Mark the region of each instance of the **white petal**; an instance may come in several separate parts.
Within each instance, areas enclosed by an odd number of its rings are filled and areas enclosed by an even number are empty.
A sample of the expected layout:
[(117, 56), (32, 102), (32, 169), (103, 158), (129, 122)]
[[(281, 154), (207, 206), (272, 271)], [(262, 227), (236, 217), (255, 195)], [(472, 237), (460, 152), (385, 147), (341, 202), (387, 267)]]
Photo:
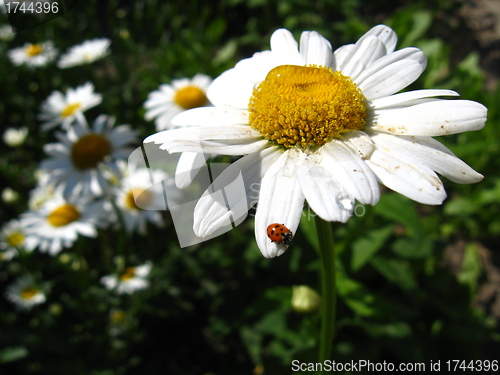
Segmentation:
[(298, 45), (291, 32), (285, 29), (277, 29), (272, 35), (270, 41), (271, 49), (274, 55), (282, 64), (299, 65), (303, 65), (303, 61), (298, 51)]
[(374, 36), (378, 38), (384, 45), (388, 53), (393, 52), (396, 46), (397, 42), (397, 35), (390, 27), (381, 24), (374, 27), (361, 37), (360, 40), (370, 36)]
[(351, 131), (346, 133), (341, 136), (341, 140), (348, 146), (355, 151), (356, 151), (360, 158), (364, 160), (369, 158), (375, 149), (375, 147), (370, 137), (365, 132), (361, 131)]
[(395, 108), (400, 107), (407, 107), (411, 105), (418, 104), (419, 100), (431, 98), (441, 96), (459, 96), (459, 94), (454, 91), (450, 90), (438, 89), (426, 89), (424, 90), (416, 90), (397, 94), (384, 97), (377, 99), (371, 101), (370, 106), (375, 109)]
[(207, 91), (207, 97), (214, 106), (219, 107), (227, 107), (237, 109), (246, 109), (256, 84), (247, 78), (239, 69), (233, 68), (223, 73), (213, 81)]
[(167, 150), (172, 153), (179, 152), (188, 152), (209, 153), (224, 155), (239, 155), (257, 152), (269, 146), (269, 141), (263, 140), (260, 133), (245, 125), (230, 125), (232, 126), (194, 127), (168, 130), (151, 135), (144, 140), (144, 143), (154, 142), (157, 144), (161, 144), (160, 148)]
[(302, 213), (304, 202), (304, 198), (298, 181), (295, 174), (295, 166), (297, 161), (290, 151), (285, 151), (266, 174), (262, 180), (258, 204), (255, 219), (255, 234), (257, 243), (263, 255), (267, 258), (271, 258), (281, 255), (287, 250), (287, 246), (273, 242), (267, 237), (267, 229), (268, 225), (275, 223), (283, 224), (294, 233), (298, 227)]
[(339, 183), (347, 194), (357, 199), (360, 203), (373, 205), (378, 202), (380, 195), (379, 187), (376, 177), (361, 158), (357, 154), (353, 149), (346, 145), (341, 141), (332, 141), (324, 146), (321, 150), (323, 158), (321, 164)]
[(402, 154), (377, 148), (373, 153), (370, 159), (365, 161), (383, 184), (389, 188), (411, 199), (423, 204), (436, 205), (441, 204), (446, 197), (446, 193), (441, 181), (433, 171), (418, 161)]
[(428, 167), (454, 182), (459, 183), (475, 183), (482, 180), (483, 176), (475, 171), (469, 166), (457, 157), (449, 150), (439, 142), (431, 138), (423, 137), (404, 137), (385, 134), (381, 134), (371, 137), (374, 143), (388, 151), (395, 151), (402, 154), (406, 153), (417, 159)]
[(373, 130), (399, 135), (432, 136), (436, 136), (460, 133), (462, 132), (481, 129), (485, 125), (487, 111), (486, 107), (477, 102), (464, 100), (435, 100), (435, 101), (419, 104), (404, 108), (375, 110), (367, 119), (368, 123)]
[(248, 124), (248, 112), (245, 110), (236, 110), (218, 107), (200, 107), (185, 111), (183, 111), (172, 119), (172, 125), (177, 126), (192, 126), (196, 125), (209, 126), (232, 125), (236, 124), (239, 125)]
[[(257, 203), (260, 182), (263, 176), (282, 154), (277, 148), (271, 147), (261, 152), (245, 156), (232, 164), (219, 175), (198, 202), (195, 208), (193, 229), (197, 236), (202, 237), (208, 236), (227, 223), (230, 218), (237, 221), (242, 212), (245, 212)], [(241, 176), (243, 180), (245, 188), (244, 190), (234, 189), (227, 189), (227, 186)], [(223, 189), (229, 202), (232, 202), (230, 209), (220, 202), (219, 196), (222, 189)]]
[(312, 210), (320, 217), (324, 220), (331, 221), (345, 222), (351, 217), (354, 205), (354, 199), (352, 195), (346, 192), (338, 181), (322, 163), (313, 163), (310, 159), (306, 159), (297, 171), (297, 179), (307, 202)]
[(318, 33), (314, 31), (306, 31), (301, 34), (300, 45), (300, 53), (302, 57), (304, 64), (310, 65), (312, 64), (325, 67), (330, 67), (332, 63), (332, 48), (330, 42), (323, 37)]
[(344, 57), (344, 62), (341, 64), (336, 63), (336, 69), (342, 72), (342, 74), (351, 77), (354, 81), (358, 75), (371, 63), (382, 56), (386, 53), (385, 47), (381, 41), (374, 37), (369, 37), (358, 41), (350, 51), (349, 55)]
[(422, 51), (416, 48), (406, 48), (380, 58), (368, 67), (357, 77), (354, 80), (362, 91), (365, 97), (370, 100), (393, 94), (398, 91), (406, 87), (415, 81), (425, 69), (426, 65), (426, 58)]
[(205, 156), (203, 153), (189, 152), (183, 152), (179, 158), (175, 173), (175, 183), (178, 189), (184, 189), (188, 187), (192, 182), (194, 178), (197, 174), (200, 168), (206, 164)]

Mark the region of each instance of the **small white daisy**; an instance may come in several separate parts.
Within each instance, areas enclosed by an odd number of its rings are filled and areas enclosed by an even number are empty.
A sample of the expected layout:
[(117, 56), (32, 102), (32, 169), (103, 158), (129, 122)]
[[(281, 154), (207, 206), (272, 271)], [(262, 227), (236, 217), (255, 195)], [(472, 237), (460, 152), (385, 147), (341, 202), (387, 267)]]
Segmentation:
[(31, 246), (27, 246), (26, 239), (26, 230), (24, 225), (21, 220), (14, 219), (4, 224), (0, 231), (0, 260), (4, 260), (6, 261), (10, 260), (17, 255), (19, 249), (24, 249), (28, 251), (34, 250)]
[(65, 134), (57, 131), (56, 136), (60, 142), (48, 144), (44, 148), (50, 158), (41, 162), (41, 169), (49, 172), (51, 183), (57, 187), (63, 189), (64, 196), (68, 197), (72, 195), (77, 196), (93, 195), (98, 197), (108, 190), (108, 183), (103, 175), (103, 171), (107, 170), (119, 176), (120, 172), (115, 162), (119, 159), (126, 159), (133, 149), (126, 146), (132, 142), (136, 142), (136, 134), (127, 124), (113, 127), (115, 120), (111, 117), (102, 114), (95, 121), (91, 130), (85, 125), (76, 122)]
[(73, 46), (65, 53), (61, 56), (57, 64), (58, 68), (68, 68), (85, 64), (89, 64), (106, 56), (110, 53), (109, 47), (112, 42), (106, 38), (97, 38), (95, 39), (87, 40), (80, 44)]
[(1, 198), (4, 203), (10, 204), (15, 203), (19, 200), (20, 194), (16, 191), (9, 187), (7, 187), (3, 189), (1, 194)]
[(213, 79), (205, 74), (197, 74), (191, 79), (186, 78), (174, 80), (169, 84), (164, 84), (160, 85), (159, 89), (150, 93), (144, 105), (146, 109), (145, 119), (149, 121), (155, 119), (156, 130), (159, 131), (171, 128), (171, 119), (176, 115), (188, 109), (211, 105), (206, 95), (206, 91)]
[(23, 127), (18, 129), (10, 127), (5, 130), (3, 137), (4, 143), (11, 147), (18, 147), (22, 145), (25, 141), (28, 134), (28, 130), (27, 127)]
[(75, 89), (69, 88), (64, 95), (61, 91), (53, 91), (47, 99), (41, 104), (41, 112), (37, 118), (45, 123), (42, 124), (42, 130), (46, 131), (60, 125), (64, 128), (68, 128), (70, 124), (76, 121), (84, 123), (83, 112), (98, 105), (102, 102), (102, 95), (94, 92), (94, 87), (92, 83), (88, 82), (83, 85), (79, 86)]
[(109, 209), (104, 201), (90, 201), (87, 199), (79, 199), (67, 200), (59, 195), (42, 204), (42, 207), (34, 211), (29, 211), (21, 215), (26, 235), (26, 243), (32, 248), (37, 248), (42, 252), (46, 252), (52, 255), (56, 255), (64, 248), (70, 247), (77, 239), (79, 235), (92, 238), (97, 236), (97, 227), (106, 226)]
[(15, 48), (8, 51), (8, 55), (14, 65), (20, 66), (21, 65), (26, 65), (30, 67), (40, 67), (46, 65), (55, 59), (57, 54), (57, 50), (54, 46), (54, 44), (51, 40), (37, 44), (32, 44), (28, 43), (21, 47)]
[[(208, 236), (232, 218), (236, 220), (241, 216), (238, 212), (249, 208), (258, 202), (255, 218), (255, 233), (257, 244), (265, 257), (279, 256), (286, 251), (288, 244), (268, 238), (267, 229), (270, 224), (279, 223), (296, 233), (305, 201), (322, 220), (345, 222), (352, 216), (355, 199), (362, 204), (377, 204), (380, 195), (379, 182), (391, 189), (423, 204), (441, 204), (447, 195), (436, 172), (457, 183), (474, 183), (483, 179), (480, 175), (432, 137), (480, 129), (485, 125), (487, 108), (474, 101), (437, 99), (459, 95), (451, 90), (420, 90), (396, 94), (415, 81), (425, 69), (427, 59), (418, 48), (406, 48), (395, 51), (397, 37), (394, 31), (383, 24), (371, 29), (354, 44), (343, 46), (333, 52), (330, 43), (315, 31), (303, 32), (300, 39), (300, 47), (289, 30), (279, 29), (271, 36), (271, 50), (261, 52), (243, 60), (214, 80), (208, 91), (208, 97), (215, 107), (193, 109), (182, 113), (172, 120), (173, 125), (184, 128), (163, 131), (147, 138), (145, 142), (159, 143), (169, 152), (192, 152), (202, 148), (207, 154), (244, 155), (221, 174), (198, 202), (194, 212), (194, 232), (201, 237)], [(235, 191), (228, 186), (240, 173), (246, 183), (244, 191)], [(229, 209), (216, 198), (224, 188), (229, 202), (239, 202)], [(256, 186), (260, 187), (258, 200), (254, 198)]]
[(11, 41), (14, 37), (13, 27), (9, 25), (3, 25), (1, 26), (0, 27), (0, 40), (7, 41), (5, 42)]
[(9, 300), (19, 308), (24, 310), (28, 310), (32, 308), (36, 305), (44, 303), (46, 300), (46, 296), (42, 289), (35, 283), (33, 277), (26, 275), (21, 277), (8, 287), (5, 293), (5, 297)]
[(136, 291), (144, 289), (149, 286), (149, 282), (147, 278), (151, 270), (151, 263), (147, 262), (145, 264), (134, 267), (127, 267), (123, 273), (119, 274), (108, 275), (101, 278), (101, 283), (109, 290), (115, 290), (119, 294), (131, 294)]
[(127, 231), (132, 232), (137, 230), (141, 234), (146, 234), (146, 225), (148, 221), (158, 226), (163, 226), (163, 220), (160, 212), (156, 209), (157, 207), (166, 206), (163, 185), (157, 183), (152, 185), (152, 181), (163, 181), (167, 179), (167, 175), (163, 171), (157, 170), (151, 170), (143, 168), (137, 169), (134, 168), (129, 176), (128, 171), (122, 171), (124, 176), (121, 181), (116, 193), (116, 204), (120, 211)]

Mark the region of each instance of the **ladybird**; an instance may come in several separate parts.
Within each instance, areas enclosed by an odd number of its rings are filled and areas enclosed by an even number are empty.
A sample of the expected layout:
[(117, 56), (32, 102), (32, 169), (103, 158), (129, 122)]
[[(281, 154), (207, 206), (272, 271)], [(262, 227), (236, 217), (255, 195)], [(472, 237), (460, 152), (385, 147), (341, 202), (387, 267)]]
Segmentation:
[(279, 244), (289, 245), (293, 238), (293, 233), (283, 224), (276, 223), (270, 224), (267, 228), (267, 234), (270, 240)]

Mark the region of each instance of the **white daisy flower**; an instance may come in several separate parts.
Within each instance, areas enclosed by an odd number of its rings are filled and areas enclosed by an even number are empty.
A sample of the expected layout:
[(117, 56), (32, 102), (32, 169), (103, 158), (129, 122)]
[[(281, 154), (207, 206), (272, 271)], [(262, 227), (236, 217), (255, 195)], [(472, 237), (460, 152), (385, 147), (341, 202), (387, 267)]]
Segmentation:
[(64, 128), (68, 128), (70, 124), (76, 121), (83, 123), (85, 122), (83, 112), (98, 105), (102, 102), (102, 95), (94, 92), (94, 87), (92, 83), (88, 82), (76, 88), (69, 88), (64, 95), (61, 91), (53, 91), (47, 99), (41, 104), (41, 112), (37, 118), (45, 123), (42, 126), (42, 130), (46, 131), (60, 125)]
[(108, 275), (101, 278), (101, 283), (109, 290), (115, 290), (119, 294), (131, 294), (136, 291), (144, 289), (149, 286), (149, 282), (147, 278), (151, 270), (151, 263), (147, 262), (145, 264), (134, 267), (127, 267), (123, 273), (119, 274)]
[(15, 48), (8, 51), (9, 58), (10, 58), (13, 64), (18, 66), (22, 65), (26, 65), (30, 67), (39, 67), (44, 66), (51, 62), (55, 59), (57, 54), (57, 50), (54, 46), (54, 44), (51, 40), (37, 44), (33, 44), (27, 43), (22, 47)]
[(10, 127), (5, 130), (5, 131), (3, 135), (3, 139), (4, 143), (11, 147), (18, 147), (22, 145), (25, 141), (28, 134), (28, 129), (27, 127), (23, 127), (18, 129)]
[(4, 203), (11, 204), (15, 203), (19, 200), (20, 194), (16, 191), (9, 187), (7, 187), (3, 189), (1, 194), (1, 198)]
[(211, 83), (213, 78), (203, 74), (197, 74), (191, 79), (186, 78), (174, 80), (169, 84), (164, 84), (160, 85), (159, 89), (149, 93), (147, 101), (143, 104), (146, 109), (145, 119), (149, 121), (155, 119), (156, 130), (159, 131), (171, 128), (171, 121), (174, 116), (186, 110), (199, 107), (211, 105), (206, 95), (206, 91)]
[[(382, 24), (371, 29), (354, 44), (344, 46), (333, 52), (330, 43), (315, 31), (302, 32), (299, 47), (289, 30), (279, 29), (271, 36), (271, 50), (257, 53), (251, 58), (245, 59), (216, 79), (208, 91), (208, 97), (215, 107), (191, 109), (173, 119), (173, 125), (199, 125), (195, 127), (168, 130), (148, 137), (145, 141), (159, 143), (170, 152), (189, 152), (201, 147), (209, 154), (244, 155), (217, 178), (208, 193), (198, 202), (194, 214), (194, 232), (202, 237), (214, 232), (235, 213), (254, 204), (255, 185), (261, 187), (255, 219), (255, 234), (258, 245), (265, 258), (282, 255), (289, 245), (269, 240), (266, 227), (274, 223), (284, 224), (293, 234), (297, 230), (305, 201), (323, 220), (345, 222), (352, 215), (355, 199), (362, 204), (376, 204), (379, 199), (379, 183), (418, 202), (426, 204), (441, 204), (447, 195), (436, 172), (457, 183), (472, 183), (480, 181), (483, 177), (431, 137), (480, 129), (485, 125), (487, 109), (479, 103), (465, 100), (444, 100), (437, 97), (459, 95), (451, 90), (421, 90), (395, 94), (416, 80), (425, 69), (427, 59), (418, 48), (395, 49), (397, 38), (393, 30)], [(241, 173), (245, 181), (246, 191), (225, 190), (228, 201), (240, 203), (228, 209), (216, 200), (218, 190), (228, 185)]]
[(28, 310), (32, 308), (36, 305), (44, 303), (46, 300), (45, 294), (41, 288), (37, 286), (32, 277), (28, 275), (26, 275), (16, 280), (16, 281), (8, 287), (5, 293), (5, 297), (21, 309)]
[(103, 201), (94, 201), (92, 202), (87, 199), (78, 199), (68, 200), (59, 195), (45, 203), (41, 208), (35, 211), (29, 211), (21, 215), (25, 228), (26, 238), (26, 242), (30, 247), (37, 248), (42, 252), (46, 252), (52, 255), (56, 255), (64, 248), (70, 247), (77, 239), (79, 235), (92, 238), (97, 236), (97, 227), (102, 227), (107, 223), (106, 219), (109, 215), (109, 209)]
[(18, 249), (22, 248), (28, 251), (32, 251), (34, 247), (27, 246), (26, 237), (26, 230), (24, 225), (21, 220), (14, 219), (4, 224), (0, 231), (0, 260), (6, 261), (10, 260), (17, 255)]
[(131, 175), (128, 175), (127, 171), (122, 172), (124, 176), (117, 190), (116, 197), (116, 204), (120, 211), (127, 231), (132, 232), (137, 230), (141, 234), (146, 234), (146, 223), (150, 222), (158, 226), (163, 226), (163, 220), (161, 214), (156, 208), (166, 205), (163, 186), (162, 184), (152, 184), (151, 181), (165, 181), (167, 178), (167, 174), (159, 170), (152, 170), (144, 168), (139, 168), (132, 171)]
[(127, 124), (113, 127), (115, 120), (111, 117), (102, 114), (95, 120), (92, 130), (85, 125), (76, 122), (65, 134), (59, 132), (55, 134), (61, 143), (47, 144), (44, 149), (51, 158), (41, 162), (41, 169), (49, 173), (51, 181), (57, 188), (62, 188), (64, 196), (69, 197), (70, 195), (79, 196), (93, 195), (98, 196), (108, 191), (108, 183), (103, 175), (103, 171), (107, 170), (119, 175), (119, 170), (116, 164), (117, 159), (126, 159), (133, 149), (125, 146), (136, 141), (136, 134)]
[(73, 46), (65, 53), (61, 56), (57, 64), (58, 68), (68, 68), (80, 65), (92, 63), (110, 54), (109, 48), (111, 41), (106, 38), (97, 38), (95, 39), (87, 40), (80, 44)]

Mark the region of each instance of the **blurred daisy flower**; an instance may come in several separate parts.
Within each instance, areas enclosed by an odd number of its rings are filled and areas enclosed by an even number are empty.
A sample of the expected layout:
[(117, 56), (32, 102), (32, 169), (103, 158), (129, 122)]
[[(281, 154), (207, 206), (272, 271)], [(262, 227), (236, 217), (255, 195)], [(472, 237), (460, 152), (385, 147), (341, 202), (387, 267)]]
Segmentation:
[(0, 40), (8, 42), (9, 41), (10, 41), (14, 38), (14, 34), (12, 26), (8, 25), (4, 25), (0, 26)]
[(166, 206), (163, 185), (160, 183), (152, 184), (151, 181), (163, 181), (167, 180), (167, 174), (160, 170), (152, 170), (144, 168), (134, 169), (129, 176), (125, 165), (122, 169), (123, 178), (115, 194), (116, 198), (116, 204), (122, 216), (127, 231), (132, 232), (137, 231), (141, 234), (146, 234), (146, 228), (147, 222), (153, 223), (157, 226), (163, 226), (163, 220), (158, 208)]
[[(418, 48), (406, 48), (395, 51), (397, 37), (394, 31), (383, 24), (371, 29), (354, 44), (346, 45), (333, 52), (330, 43), (315, 31), (303, 32), (300, 39), (300, 48), (289, 30), (279, 29), (271, 36), (271, 50), (257, 53), (253, 57), (243, 60), (214, 80), (208, 91), (208, 97), (215, 107), (193, 109), (179, 114), (172, 122), (174, 126), (198, 125), (193, 127), (168, 130), (148, 137), (144, 142), (154, 142), (170, 152), (190, 152), (201, 149), (210, 154), (244, 155), (221, 174), (197, 204), (194, 213), (194, 232), (202, 238), (215, 231), (237, 212), (251, 207), (258, 200), (252, 199), (256, 185), (260, 187), (255, 223), (255, 235), (258, 246), (265, 257), (275, 257), (284, 253), (289, 245), (269, 240), (266, 228), (273, 223), (282, 223), (294, 234), (298, 228), (305, 200), (322, 220), (346, 222), (352, 214), (355, 202), (374, 205), (379, 201), (379, 183), (420, 203), (436, 205), (442, 203), (447, 194), (436, 172), (457, 183), (476, 183), (483, 177), (432, 137), (480, 129), (485, 125), (487, 109), (479, 103), (465, 100), (444, 100), (437, 97), (456, 97), (458, 93), (448, 90), (420, 90), (395, 94), (416, 80), (426, 68), (426, 57)], [(229, 210), (217, 201), (217, 194), (240, 174), (245, 181), (246, 191), (225, 190), (229, 201), (240, 203)]]
[(42, 124), (42, 130), (46, 131), (60, 125), (66, 129), (76, 120), (82, 123), (85, 122), (83, 112), (98, 105), (102, 102), (102, 96), (94, 92), (94, 87), (92, 83), (88, 82), (83, 85), (79, 86), (75, 89), (69, 88), (64, 95), (61, 91), (53, 91), (47, 99), (41, 104), (41, 112), (37, 118), (45, 123)]
[(3, 139), (4, 143), (11, 147), (18, 147), (22, 145), (25, 141), (28, 134), (28, 130), (27, 127), (23, 127), (18, 129), (10, 127), (5, 130), (5, 131), (3, 135)]
[(151, 263), (147, 262), (145, 264), (134, 267), (127, 267), (123, 273), (119, 274), (108, 275), (101, 278), (101, 283), (109, 290), (115, 290), (119, 294), (131, 294), (136, 291), (144, 289), (149, 286), (149, 282), (147, 278), (151, 270)]
[(54, 44), (51, 40), (37, 44), (33, 44), (27, 43), (22, 47), (15, 48), (8, 51), (8, 55), (14, 65), (20, 66), (21, 65), (26, 65), (30, 67), (39, 67), (44, 66), (51, 62), (55, 59), (57, 54), (57, 50), (54, 46)]
[(159, 131), (171, 128), (171, 121), (174, 116), (186, 110), (199, 107), (211, 105), (206, 96), (206, 91), (213, 79), (205, 74), (197, 74), (191, 79), (186, 78), (174, 80), (169, 84), (160, 85), (159, 89), (150, 93), (144, 105), (146, 109), (145, 119), (149, 121), (155, 119), (156, 130)]
[(57, 132), (56, 136), (60, 142), (45, 145), (45, 151), (51, 157), (41, 162), (41, 169), (49, 173), (52, 184), (57, 188), (61, 188), (65, 197), (74, 196), (85, 196), (89, 195), (98, 196), (104, 194), (108, 189), (108, 183), (103, 174), (105, 170), (119, 176), (120, 172), (116, 164), (117, 159), (126, 159), (132, 151), (127, 145), (136, 141), (136, 133), (127, 125), (121, 125), (114, 127), (114, 118), (102, 114), (95, 121), (91, 129), (85, 124), (76, 123), (65, 133)]
[(15, 203), (19, 201), (20, 194), (15, 190), (9, 187), (7, 187), (3, 189), (1, 194), (1, 198), (4, 203), (11, 204)]
[(32, 246), (27, 246), (26, 239), (26, 230), (24, 225), (22, 221), (17, 219), (13, 219), (8, 222), (4, 224), (0, 231), (0, 260), (6, 261), (10, 260), (17, 255), (18, 249), (22, 248), (28, 251), (34, 250)]
[(97, 38), (95, 39), (87, 40), (80, 44), (73, 46), (65, 53), (61, 56), (57, 64), (58, 68), (68, 68), (80, 65), (89, 64), (106, 56), (110, 53), (109, 47), (111, 42), (108, 38)]
[(56, 255), (64, 248), (70, 247), (77, 239), (80, 234), (86, 237), (96, 237), (97, 233), (97, 227), (102, 227), (107, 223), (106, 219), (109, 215), (110, 210), (103, 201), (92, 201), (83, 198), (70, 200), (64, 199), (61, 195), (57, 195), (43, 204), (39, 210), (29, 211), (21, 215), (25, 229), (26, 236), (26, 243), (42, 252), (46, 252), (52, 255)]
[(32, 308), (36, 305), (44, 303), (46, 300), (46, 296), (42, 289), (35, 283), (33, 278), (29, 275), (25, 275), (16, 280), (14, 283), (7, 287), (5, 294), (5, 297), (9, 300), (19, 308), (24, 310), (28, 310)]

